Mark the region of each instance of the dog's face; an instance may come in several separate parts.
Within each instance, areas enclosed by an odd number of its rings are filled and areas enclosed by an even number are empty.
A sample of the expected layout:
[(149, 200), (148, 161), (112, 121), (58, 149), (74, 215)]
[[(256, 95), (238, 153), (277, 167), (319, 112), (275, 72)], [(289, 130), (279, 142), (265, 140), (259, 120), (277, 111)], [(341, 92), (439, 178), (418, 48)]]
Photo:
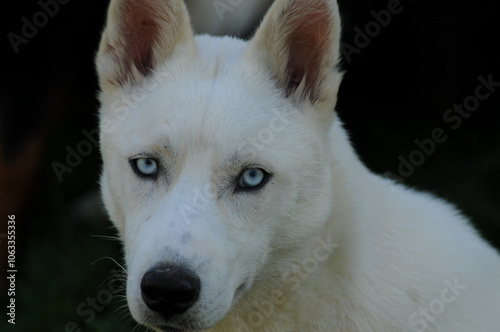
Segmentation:
[(130, 1), (112, 1), (97, 61), (101, 85), (101, 140), (103, 160), (102, 188), (105, 204), (123, 240), (128, 271), (127, 298), (133, 317), (141, 323), (160, 330), (207, 329), (221, 320), (235, 303), (259, 280), (271, 275), (281, 252), (299, 247), (302, 239), (321, 228), (330, 211), (330, 168), (328, 132), (334, 117), (333, 109), (340, 76), (334, 69), (338, 54), (339, 23), (336, 3), (329, 1), (276, 1), (254, 38), (248, 43), (231, 38), (193, 37), (183, 1), (152, 0)]

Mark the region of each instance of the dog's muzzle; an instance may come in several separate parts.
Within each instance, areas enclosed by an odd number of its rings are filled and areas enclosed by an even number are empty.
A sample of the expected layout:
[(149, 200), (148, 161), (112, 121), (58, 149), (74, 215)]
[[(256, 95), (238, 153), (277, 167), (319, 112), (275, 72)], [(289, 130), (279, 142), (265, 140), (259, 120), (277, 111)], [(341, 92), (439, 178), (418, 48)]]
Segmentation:
[(142, 278), (141, 285), (142, 298), (144, 302), (151, 310), (161, 314), (164, 319), (167, 320), (176, 315), (183, 314), (197, 302), (201, 291), (201, 283), (199, 277), (187, 267), (177, 264), (165, 263), (156, 266), (147, 271)]

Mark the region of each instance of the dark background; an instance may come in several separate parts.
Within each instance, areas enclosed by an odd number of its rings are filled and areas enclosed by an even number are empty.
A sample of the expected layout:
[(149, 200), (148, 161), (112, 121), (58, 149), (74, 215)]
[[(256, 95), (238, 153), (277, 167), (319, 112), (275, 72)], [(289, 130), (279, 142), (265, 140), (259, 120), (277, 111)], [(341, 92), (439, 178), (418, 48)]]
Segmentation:
[[(7, 37), (10, 31), (21, 35), (22, 17), (31, 18), (41, 8), (36, 0), (11, 2), (2, 11), (2, 70), (0, 96), (0, 233), (6, 234), (7, 215), (16, 214), (17, 235), (16, 326), (7, 325), (6, 309), (1, 310), (0, 327), (1, 331), (62, 331), (73, 322), (84, 331), (129, 331), (136, 325), (128, 316), (122, 292), (110, 300), (108, 294), (122, 284), (116, 273), (122, 261), (121, 245), (111, 238), (116, 235), (99, 203), (98, 178), (101, 163), (98, 147), (84, 135), (84, 130), (91, 132), (97, 125), (97, 87), (93, 61), (104, 22), (107, 2), (73, 0), (59, 7), (58, 13), (15, 53)], [(339, 95), (338, 111), (362, 160), (373, 170), (414, 187), (434, 193), (455, 203), (473, 222), (488, 241), (500, 248), (500, 87), (454, 131), (442, 118), (446, 111), (475, 93), (479, 76), (500, 82), (499, 16), (492, 0), (412, 0), (401, 1), (402, 12), (391, 16), (391, 22), (341, 64), (346, 73)], [(387, 8), (389, 1), (340, 0), (340, 7), (343, 23), (343, 44), (356, 47), (356, 34), (374, 20), (372, 10), (379, 11)], [(428, 139), (435, 128), (442, 128), (448, 137), (407, 176), (398, 171), (401, 157), (407, 159), (418, 147), (414, 141)], [(53, 169), (54, 161), (65, 165), (68, 151), (80, 147), (89, 155), (72, 161), (77, 165), (59, 181)], [(2, 307), (6, 302), (5, 277), (1, 276), (0, 293)], [(5, 263), (5, 238), (0, 237), (1, 261)]]

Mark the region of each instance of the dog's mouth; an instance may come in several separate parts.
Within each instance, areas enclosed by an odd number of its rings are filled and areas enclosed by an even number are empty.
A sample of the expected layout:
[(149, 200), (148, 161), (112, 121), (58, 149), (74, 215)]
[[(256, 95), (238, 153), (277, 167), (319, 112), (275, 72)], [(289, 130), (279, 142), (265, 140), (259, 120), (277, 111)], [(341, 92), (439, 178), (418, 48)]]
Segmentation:
[(198, 331), (204, 330), (210, 327), (201, 326), (197, 321), (187, 318), (182, 320), (182, 317), (170, 318), (157, 317), (150, 322), (143, 324), (155, 331), (162, 332), (175, 332)]
[(179, 324), (179, 326), (178, 326), (174, 324), (159, 324), (154, 327), (155, 331), (162, 332), (185, 332), (190, 331), (203, 330), (199, 327), (195, 327), (190, 324)]
[(239, 301), (248, 290), (251, 286), (251, 281), (248, 279), (241, 283), (238, 287), (235, 292), (235, 294), (233, 300), (232, 306)]
[(164, 332), (182, 332), (187, 330), (183, 328), (181, 328), (173, 327), (159, 326), (158, 329), (159, 331)]

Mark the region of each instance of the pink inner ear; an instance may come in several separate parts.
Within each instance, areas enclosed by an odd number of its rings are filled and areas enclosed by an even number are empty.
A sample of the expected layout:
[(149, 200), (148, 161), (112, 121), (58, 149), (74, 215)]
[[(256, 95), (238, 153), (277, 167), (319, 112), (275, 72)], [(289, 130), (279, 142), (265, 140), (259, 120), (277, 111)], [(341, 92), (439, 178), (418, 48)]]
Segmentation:
[(296, 1), (291, 7), (289, 12), (284, 13), (285, 16), (284, 20), (293, 29), (288, 37), (287, 44), (289, 48), (286, 78), (287, 82), (286, 91), (287, 95), (291, 94), (298, 88), (305, 76), (305, 88), (301, 97), (304, 98), (308, 97), (313, 101), (317, 99), (316, 90), (321, 81), (321, 71), (326, 59), (331, 56), (331, 36), (330, 9), (324, 1), (304, 2), (300, 1)]
[(119, 80), (123, 82), (128, 79), (132, 73), (132, 66), (133, 64), (142, 75), (148, 75), (153, 68), (154, 62), (153, 54), (155, 45), (159, 42), (160, 26), (163, 20), (168, 20), (168, 15), (160, 16), (164, 12), (168, 2), (160, 4), (154, 1), (140, 0), (129, 0), (123, 2), (120, 9), (120, 15), (118, 19), (119, 24), (118, 29), (124, 45), (120, 45), (119, 55), (115, 53), (119, 62), (121, 72)]

